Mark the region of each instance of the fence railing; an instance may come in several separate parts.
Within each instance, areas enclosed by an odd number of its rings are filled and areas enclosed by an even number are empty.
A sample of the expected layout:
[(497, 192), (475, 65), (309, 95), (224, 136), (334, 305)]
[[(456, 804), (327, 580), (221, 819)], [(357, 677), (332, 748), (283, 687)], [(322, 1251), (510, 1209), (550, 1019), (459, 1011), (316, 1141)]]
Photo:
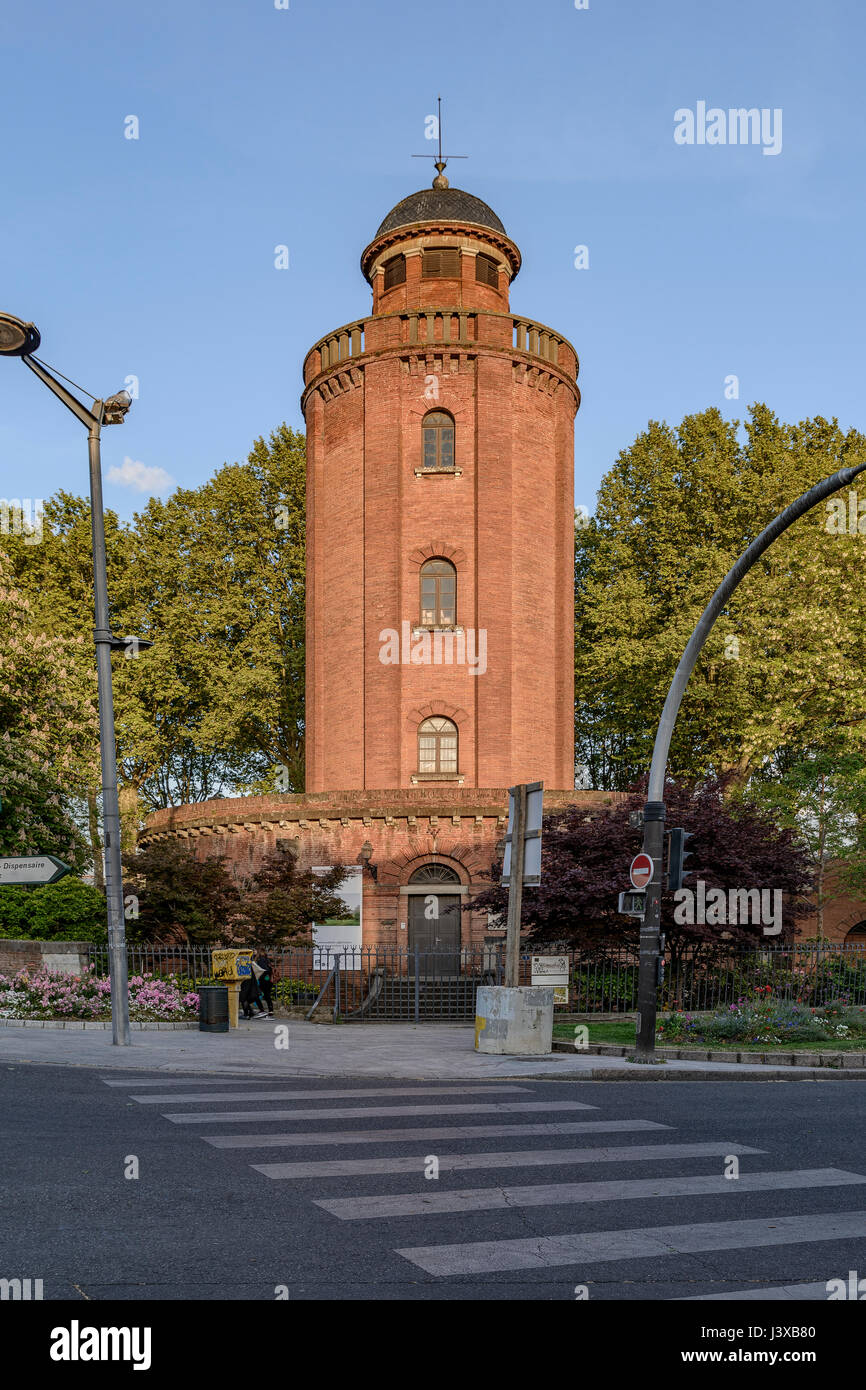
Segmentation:
[[(384, 946), (339, 949), (298, 945), (270, 950), (279, 1005), (310, 1008), (327, 982), (319, 1008), (347, 1021), (471, 1021), (475, 1015), (475, 995), (480, 984), (504, 984), (505, 948), (498, 943), (443, 951), (397, 949)], [(705, 1013), (768, 989), (773, 997), (818, 1006), (837, 1000), (866, 1006), (866, 947), (807, 942), (790, 947), (688, 948), (666, 953), (659, 1007)], [(568, 987), (555, 1006), (557, 1014), (629, 1013), (637, 1010), (638, 948), (626, 947), (596, 952), (542, 943), (519, 956), (519, 984), (531, 984), (533, 955), (558, 955), (567, 958)], [(178, 975), (193, 990), (212, 980), (210, 946), (130, 946), (129, 975)], [(90, 961), (99, 973), (108, 973), (108, 948), (91, 946)]]

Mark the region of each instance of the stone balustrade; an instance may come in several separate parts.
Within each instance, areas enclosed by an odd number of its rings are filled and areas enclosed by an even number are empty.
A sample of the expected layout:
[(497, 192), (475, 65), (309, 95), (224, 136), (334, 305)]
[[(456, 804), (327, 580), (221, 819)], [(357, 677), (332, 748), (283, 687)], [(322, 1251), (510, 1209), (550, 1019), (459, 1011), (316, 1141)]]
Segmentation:
[[(544, 325), (523, 317), (467, 309), (430, 307), (400, 311), (348, 324), (333, 331), (317, 342), (306, 356), (304, 367), (304, 379), (307, 384), (323, 372), (344, 365), (372, 350), (370, 329), (375, 325), (377, 346), (387, 350), (402, 346), (415, 347), (450, 345), (456, 347), (475, 345), (502, 346), (503, 319), (510, 319), (512, 327), (511, 347), (516, 351), (552, 364), (577, 377), (577, 357), (569, 341)], [(487, 322), (495, 325), (495, 331), (484, 331)]]

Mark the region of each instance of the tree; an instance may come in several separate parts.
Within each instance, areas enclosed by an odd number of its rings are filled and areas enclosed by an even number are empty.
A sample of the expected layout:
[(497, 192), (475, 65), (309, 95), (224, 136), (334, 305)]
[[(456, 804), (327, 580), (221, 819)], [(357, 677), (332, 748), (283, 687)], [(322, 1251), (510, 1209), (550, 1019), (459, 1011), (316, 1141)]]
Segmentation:
[(838, 893), (839, 879), (854, 896), (866, 897), (863, 826), (866, 819), (866, 758), (859, 753), (846, 751), (844, 740), (830, 736), (825, 744), (792, 752), (781, 748), (750, 781), (745, 795), (780, 825), (792, 828), (806, 851), (815, 876), (817, 935), (823, 937), (824, 907)]
[[(595, 520), (576, 532), (576, 732), (578, 766), (597, 788), (625, 790), (646, 772), (662, 704), (677, 663), (703, 607), (735, 559), (776, 514), (818, 480), (864, 456), (866, 438), (819, 417), (794, 426), (781, 424), (766, 406), (755, 405), (745, 426), (745, 441), (738, 440), (738, 422), (725, 421), (716, 408), (686, 418), (676, 430), (654, 421), (620, 457), (602, 482)], [(737, 589), (710, 636), (687, 689), (671, 747), (671, 772), (682, 779), (718, 776), (741, 786), (780, 748), (801, 749), (815, 743), (816, 730), (843, 729), (848, 750), (866, 752), (866, 706), (861, 682), (866, 646), (862, 625), (850, 618), (866, 601), (863, 536), (827, 526), (833, 517), (823, 510), (808, 514), (774, 543)]]
[[(86, 823), (96, 886), (104, 886), (99, 805), (101, 782), (96, 673), (93, 643), (93, 573), (89, 502), (62, 490), (45, 503), (42, 537), (38, 545), (28, 545), (25, 538), (8, 537), (7, 555), (15, 585), (27, 607), (30, 627), (40, 633), (62, 659), (56, 662), (55, 677), (62, 682), (62, 698), (80, 709), (80, 717), (64, 723), (51, 722), (55, 757), (61, 760), (64, 784), (70, 799), (81, 806), (80, 818)], [(109, 594), (113, 594), (129, 560), (129, 534), (110, 509), (104, 513)]]
[(294, 846), (279, 843), (264, 859), (258, 871), (243, 884), (240, 916), (249, 933), (249, 938), (259, 945), (268, 947), (309, 941), (309, 924), (345, 914), (345, 903), (336, 891), (345, 878), (345, 870), (339, 866), (322, 873), (298, 868)]
[(61, 642), (38, 627), (29, 600), (15, 587), (8, 555), (0, 553), (0, 754), (0, 849), (13, 854), (55, 853), (78, 870), (87, 864), (87, 847), (74, 815), (74, 798), (92, 751), (88, 741), (97, 720), (92, 695), (69, 672), (77, 650), (75, 642)]
[(137, 901), (137, 917), (133, 914), (127, 919), (127, 935), (130, 940), (151, 942), (185, 940), (198, 944), (209, 944), (230, 939), (232, 923), (237, 912), (240, 899), (239, 889), (220, 858), (211, 856), (199, 861), (187, 842), (173, 837), (154, 841), (124, 857), (124, 895)]
[[(609, 810), (593, 810), (578, 804), (544, 818), (541, 886), (524, 889), (522, 919), (532, 941), (557, 941), (600, 950), (638, 942), (638, 921), (617, 914), (618, 894), (629, 887), (629, 865), (642, 844), (642, 831), (629, 826), (629, 812), (643, 807), (645, 797), (636, 793)], [(782, 939), (791, 938), (796, 922), (814, 910), (808, 897), (813, 883), (808, 854), (790, 829), (779, 829), (769, 817), (748, 804), (729, 806), (717, 781), (698, 786), (670, 783), (666, 789), (667, 827), (680, 826), (691, 832), (688, 885), (700, 878), (709, 888), (780, 888), (785, 896)], [(711, 944), (723, 939), (735, 945), (763, 939), (761, 927), (748, 924), (718, 926), (682, 923), (674, 920), (674, 894), (662, 893), (662, 929), (675, 955), (686, 945)], [(507, 890), (497, 885), (474, 898), (469, 908), (491, 911), (504, 923), (507, 906)], [(499, 877), (499, 865), (494, 865), (493, 878)]]
[[(124, 848), (133, 849), (143, 811), (245, 790), (303, 790), (304, 753), (304, 616), (305, 448), (303, 435), (281, 425), (267, 440), (257, 439), (245, 464), (227, 464), (200, 488), (179, 490), (166, 501), (152, 499), (131, 525), (121, 525), (110, 510), (105, 516), (109, 595), (113, 631), (153, 639), (152, 650), (115, 655), (113, 669)], [(33, 547), (17, 536), (8, 539), (17, 586), (27, 595), (37, 626), (67, 651), (65, 680), (96, 703), (92, 641), (92, 567), (89, 502), (61, 491), (46, 503), (43, 542)], [(95, 869), (101, 869), (97, 799), (100, 782), (95, 724), (87, 732), (88, 766), (77, 768), (75, 786), (87, 808)]]
[(261, 787), (300, 791), (303, 787), (305, 453), (303, 436), (282, 425), (267, 441), (258, 438), (245, 464), (224, 465), (209, 482), (194, 490), (178, 490), (166, 502), (153, 498), (135, 523), (133, 562), (118, 592), (134, 631), (155, 638), (155, 648), (118, 670), (117, 697), (121, 734), (121, 760), (124, 776), (138, 787), (145, 806), (155, 808), (208, 798), (226, 791)]

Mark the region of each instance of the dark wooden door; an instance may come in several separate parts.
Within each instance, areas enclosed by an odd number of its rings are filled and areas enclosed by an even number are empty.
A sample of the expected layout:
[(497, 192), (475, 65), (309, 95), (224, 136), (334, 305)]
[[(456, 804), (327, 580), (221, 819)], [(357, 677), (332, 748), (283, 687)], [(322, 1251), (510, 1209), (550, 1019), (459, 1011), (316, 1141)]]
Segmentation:
[(457, 895), (430, 892), (430, 894), (413, 894), (409, 901), (409, 972), (414, 975), (416, 947), (418, 952), (418, 975), (430, 978), (445, 976), (454, 978), (460, 974), (461, 898)]

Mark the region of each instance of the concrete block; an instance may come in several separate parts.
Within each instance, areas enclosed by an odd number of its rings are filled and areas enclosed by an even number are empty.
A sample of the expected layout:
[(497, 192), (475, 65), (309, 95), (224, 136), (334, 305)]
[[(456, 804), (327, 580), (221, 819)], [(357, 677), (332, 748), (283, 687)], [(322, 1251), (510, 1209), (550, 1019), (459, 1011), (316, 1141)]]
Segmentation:
[(548, 1055), (552, 1053), (553, 1005), (553, 988), (535, 986), (512, 988), (493, 986), (484, 986), (478, 989), (476, 1004), (475, 1037), (475, 1050), (484, 1053), (516, 1055)]

